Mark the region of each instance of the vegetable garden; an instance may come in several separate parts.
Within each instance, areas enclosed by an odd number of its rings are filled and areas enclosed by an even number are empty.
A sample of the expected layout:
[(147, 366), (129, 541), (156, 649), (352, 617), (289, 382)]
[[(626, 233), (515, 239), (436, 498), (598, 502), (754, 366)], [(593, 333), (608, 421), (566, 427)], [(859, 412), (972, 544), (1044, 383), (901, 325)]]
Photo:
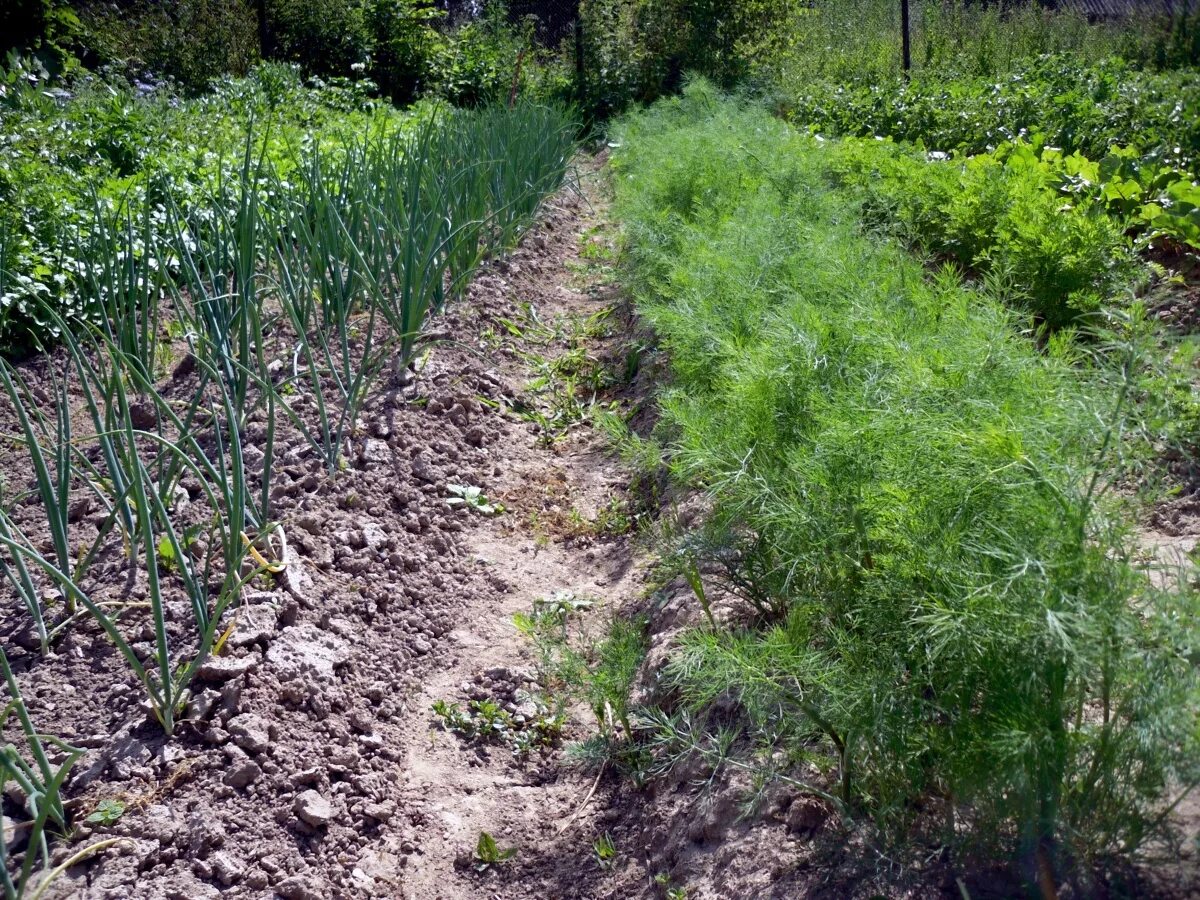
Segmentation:
[[(192, 35), (177, 28), (195, 9), (38, 2), (0, 75), (0, 642), (4, 897), (125, 896), (144, 877), (161, 896), (864, 896), (1184, 897), (1200, 887), (1200, 777), (1196, 309), (1200, 268), (1200, 12), (1166, 2), (1137, 18), (1096, 18), (1074, 4), (911, 3), (911, 61), (901, 57), (899, 4), (594, 0), (548, 16), (537, 2), (440, 7), (420, 2), (227, 3)], [(124, 15), (133, 36), (126, 54), (114, 37)]]

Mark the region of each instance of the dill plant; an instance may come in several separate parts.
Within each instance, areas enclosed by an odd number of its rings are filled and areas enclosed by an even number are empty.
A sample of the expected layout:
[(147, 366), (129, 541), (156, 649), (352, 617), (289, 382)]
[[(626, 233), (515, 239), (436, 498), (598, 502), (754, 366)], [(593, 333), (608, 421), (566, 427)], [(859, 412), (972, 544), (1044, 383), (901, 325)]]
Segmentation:
[[(1103, 857), (1132, 853), (1163, 827), (1170, 805), (1195, 782), (1197, 672), (1187, 658), (1198, 625), (1195, 594), (1179, 579), (1157, 589), (1135, 559), (1131, 512), (1111, 489), (1134, 418), (1128, 374), (1136, 368), (1133, 348), (1116, 348), (1117, 363), (1090, 363), (1063, 334), (1038, 350), (1017, 314), (947, 271), (930, 273), (891, 240), (862, 233), (857, 193), (829, 188), (829, 156), (817, 142), (696, 82), (681, 97), (625, 119), (615, 141), (616, 210), (625, 223), (630, 271), (640, 306), (670, 356), (673, 380), (661, 393), (662, 434), (675, 475), (708, 490), (714, 506), (701, 547), (724, 547), (725, 563), (759, 599), (730, 627), (700, 629), (684, 637), (665, 674), (689, 723), (733, 699), (740, 711), (739, 753), (802, 762), (823, 755), (836, 801), (846, 817), (871, 819), (885, 842), (900, 843), (920, 831), (967, 852), (1016, 855), (1032, 874), (1090, 872)], [(732, 747), (726, 718), (717, 715), (723, 746)]]

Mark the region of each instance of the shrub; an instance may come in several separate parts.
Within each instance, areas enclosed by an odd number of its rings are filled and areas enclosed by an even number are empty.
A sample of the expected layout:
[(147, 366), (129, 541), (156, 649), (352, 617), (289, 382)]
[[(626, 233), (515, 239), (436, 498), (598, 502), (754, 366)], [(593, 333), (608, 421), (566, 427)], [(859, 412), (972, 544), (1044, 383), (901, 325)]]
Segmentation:
[(0, 57), (32, 53), (40, 65), (53, 75), (58, 75), (69, 67), (82, 33), (81, 23), (75, 12), (66, 4), (52, 0), (8, 0), (0, 9)]
[(439, 96), (459, 106), (476, 106), (507, 100), (519, 56), (530, 43), (507, 24), (502, 7), (491, 6), (485, 18), (464, 24), (452, 32), (434, 67), (432, 90)]
[(586, 79), (582, 100), (591, 112), (603, 117), (635, 101), (648, 101), (680, 87), (684, 71), (697, 71), (730, 88), (750, 71), (751, 59), (768, 39), (771, 29), (785, 21), (790, 4), (782, 0), (637, 0), (586, 0), (579, 5), (583, 30)]
[(427, 0), (372, 0), (367, 15), (373, 42), (373, 55), (370, 73), (385, 95), (399, 103), (410, 102), (423, 92), (433, 77), (433, 67), (444, 45), (444, 39), (432, 26), (443, 14)]
[(300, 64), (305, 71), (320, 75), (349, 76), (356, 65), (366, 68), (373, 46), (373, 37), (368, 20), (368, 5), (361, 0), (267, 0), (268, 32), (272, 56)]
[[(629, 265), (639, 304), (670, 356), (673, 380), (662, 393), (663, 431), (677, 476), (706, 488), (713, 501), (712, 525), (752, 563), (739, 573), (771, 601), (736, 613), (730, 627), (701, 629), (687, 636), (667, 669), (685, 724), (712, 718), (722, 747), (734, 748), (767, 778), (776, 773), (829, 800), (848, 818), (870, 817), (887, 841), (911, 839), (917, 828), (952, 847), (1014, 854), (1033, 868), (1083, 874), (1106, 856), (1133, 853), (1155, 833), (1176, 792), (1196, 782), (1197, 673), (1186, 657), (1200, 612), (1189, 589), (1155, 588), (1136, 562), (1129, 509), (1107, 489), (1130, 446), (1132, 345), (1118, 340), (1116, 370), (1086, 360), (1067, 338), (1054, 338), (1040, 351), (1019, 331), (1019, 321), (987, 292), (969, 290), (948, 270), (931, 275), (892, 242), (860, 233), (858, 188), (830, 188), (832, 155), (817, 142), (695, 84), (683, 96), (623, 121), (616, 136), (616, 209), (626, 224)], [(1019, 257), (1032, 237), (1014, 223), (995, 246)], [(998, 193), (969, 215), (1009, 201)], [(741, 713), (730, 742), (730, 703)]]
[(117, 64), (133, 76), (143, 77), (148, 73), (176, 80), (186, 91), (195, 94), (208, 89), (213, 80), (228, 75), (245, 76), (259, 58), (259, 40), (256, 14), (247, 0), (180, 0), (170, 3), (159, 3), (148, 0), (111, 0), (107, 2), (90, 2), (81, 7), (80, 14), (86, 30), (87, 57), (95, 64)]

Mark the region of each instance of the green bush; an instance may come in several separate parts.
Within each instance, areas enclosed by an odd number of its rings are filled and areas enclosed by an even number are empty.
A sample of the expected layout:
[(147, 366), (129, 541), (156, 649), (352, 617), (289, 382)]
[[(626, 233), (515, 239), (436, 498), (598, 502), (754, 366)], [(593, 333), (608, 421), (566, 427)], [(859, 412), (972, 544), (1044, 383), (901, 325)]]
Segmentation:
[(54, 76), (69, 68), (83, 32), (82, 25), (75, 11), (68, 4), (52, 0), (7, 0), (0, 8), (0, 61), (11, 54), (18, 55), (32, 54), (41, 66)]
[(410, 102), (427, 88), (446, 41), (435, 27), (443, 14), (428, 0), (264, 0), (265, 28), (260, 30), (258, 4), (247, 0), (179, 0), (169, 3), (154, 3), (147, 0), (115, 0), (111, 2), (91, 2), (83, 8), (89, 56), (94, 63), (118, 63), (130, 74), (141, 77), (147, 71), (174, 79), (193, 94), (205, 91), (216, 78), (246, 75), (262, 53), (274, 60), (298, 64), (306, 74), (323, 78), (360, 78), (369, 75), (385, 95), (399, 102)]
[(154, 76), (173, 79), (189, 93), (196, 94), (208, 90), (213, 82), (227, 76), (244, 77), (259, 59), (259, 40), (257, 20), (252, 4), (246, 0), (175, 0), (169, 4), (149, 0), (115, 0), (111, 2), (89, 2), (81, 6), (80, 13), (86, 32), (85, 56), (94, 64), (116, 65), (138, 79), (152, 72)]
[(283, 60), (299, 63), (305, 71), (324, 76), (349, 76), (357, 65), (365, 69), (373, 47), (373, 37), (368, 20), (368, 5), (361, 0), (267, 0), (266, 7), (269, 25), (268, 36), (272, 54)]
[(1050, 166), (1042, 166), (1028, 145), (1020, 143), (962, 160), (931, 160), (888, 142), (848, 140), (830, 145), (830, 170), (837, 184), (852, 184), (866, 191), (865, 211), (869, 221), (897, 224), (908, 239), (939, 259), (952, 261), (965, 271), (981, 273), (1009, 286), (1010, 301), (1033, 312), (1040, 322), (1056, 329), (1097, 311), (1128, 280), (1131, 273), (1131, 248), (1117, 219), (1110, 217), (1104, 204), (1087, 195), (1063, 195)]
[[(815, 141), (695, 83), (683, 95), (623, 121), (615, 136), (616, 211), (625, 223), (629, 269), (639, 304), (669, 355), (673, 379), (661, 394), (662, 430), (676, 475), (707, 490), (713, 504), (707, 544), (725, 548), (715, 558), (698, 551), (706, 579), (728, 569), (740, 576), (725, 583), (737, 596), (764, 596), (722, 628), (702, 628), (684, 638), (666, 673), (679, 703), (676, 719), (657, 715), (661, 728), (683, 732), (712, 715), (712, 744), (826, 799), (848, 819), (870, 818), (889, 842), (925, 837), (963, 851), (1001, 852), (1086, 881), (1094, 863), (1137, 851), (1162, 828), (1161, 812), (1197, 778), (1197, 670), (1187, 657), (1200, 621), (1194, 592), (1186, 587), (1155, 588), (1136, 559), (1131, 510), (1108, 489), (1137, 429), (1127, 374), (1135, 369), (1134, 343), (1124, 331), (1109, 338), (1118, 365), (1089, 361), (1067, 337), (1052, 338), (1040, 352), (990, 291), (968, 289), (949, 271), (931, 274), (893, 242), (862, 234), (859, 189), (831, 186), (835, 156)], [(996, 245), (1018, 256), (1040, 238), (1014, 223)], [(1000, 193), (981, 200), (976, 218), (1010, 202)], [(731, 740), (730, 704), (740, 712)]]
[(649, 101), (680, 87), (684, 71), (696, 71), (730, 88), (750, 72), (752, 58), (762, 52), (775, 28), (788, 21), (787, 14), (791, 4), (783, 0), (600, 0), (582, 0), (579, 11), (583, 29), (586, 79), (581, 100), (587, 109), (601, 118), (632, 103)]
[(386, 96), (399, 103), (411, 102), (425, 90), (434, 77), (434, 66), (445, 44), (444, 38), (432, 26), (443, 14), (427, 0), (372, 0), (367, 16), (373, 39), (373, 55), (370, 73)]
[(506, 100), (511, 87), (518, 57), (527, 43), (518, 32), (508, 26), (500, 7), (491, 7), (487, 18), (466, 23), (453, 32), (434, 67), (432, 90), (439, 96), (459, 106), (477, 106)]
[[(976, 3), (969, 0), (910, 0), (911, 70), (919, 78), (1002, 80), (1031, 61), (1047, 55), (1067, 55), (1085, 65), (1120, 57), (1141, 68), (1188, 67), (1200, 63), (1200, 56), (1194, 55), (1194, 32), (1200, 13), (1194, 10), (1191, 21), (1143, 10), (1136, 17), (1107, 19), (1092, 24), (1077, 4), (1046, 4), (1035, 2)], [(802, 90), (815, 82), (844, 83), (894, 83), (902, 68), (901, 5), (893, 0), (842, 0), (836, 3), (790, 4), (769, 31), (769, 50), (751, 58), (754, 73)]]

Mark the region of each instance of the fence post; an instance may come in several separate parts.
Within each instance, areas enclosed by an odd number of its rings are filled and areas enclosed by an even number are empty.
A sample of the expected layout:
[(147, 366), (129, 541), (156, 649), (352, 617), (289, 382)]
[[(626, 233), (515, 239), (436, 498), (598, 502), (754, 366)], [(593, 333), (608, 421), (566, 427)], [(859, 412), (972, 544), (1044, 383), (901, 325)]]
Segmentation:
[(574, 24), (574, 40), (575, 70), (577, 101), (582, 108), (585, 100), (585, 72), (584, 49), (583, 4), (580, 2)]
[(905, 78), (909, 76), (911, 65), (910, 9), (910, 0), (901, 0), (902, 58), (902, 66)]

